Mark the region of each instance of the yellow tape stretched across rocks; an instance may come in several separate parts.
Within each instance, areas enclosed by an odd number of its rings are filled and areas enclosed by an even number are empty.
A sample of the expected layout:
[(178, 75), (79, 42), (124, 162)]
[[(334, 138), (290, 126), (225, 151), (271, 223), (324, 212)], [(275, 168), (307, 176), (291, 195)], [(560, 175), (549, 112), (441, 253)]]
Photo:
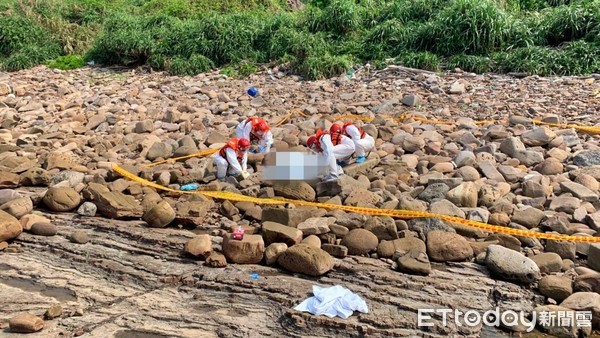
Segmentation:
[(142, 165), (142, 167), (147, 168), (166, 163), (173, 163), (177, 161), (182, 159), (186, 159), (194, 157), (200, 157), (210, 155), (215, 153), (219, 151), (219, 147), (214, 149), (210, 149), (201, 151), (200, 152), (184, 156), (172, 158), (155, 162), (148, 164)]
[[(384, 115), (379, 115), (385, 119), (390, 119), (398, 123), (410, 119), (424, 123), (452, 125), (458, 123), (454, 121), (438, 120), (433, 120), (415, 116), (411, 116), (407, 114), (402, 114), (398, 116)], [(565, 124), (545, 122), (538, 120), (531, 120), (534, 124), (565, 128), (572, 128), (592, 134), (600, 134), (600, 127), (586, 126), (571, 124)], [(173, 163), (179, 160), (210, 155), (216, 153), (220, 149), (208, 149), (192, 154), (159, 161), (144, 165), (142, 167), (147, 168), (166, 163)], [(282, 119), (273, 126), (277, 127), (280, 126), (290, 119), (294, 114), (308, 118), (312, 116), (304, 113), (300, 109), (295, 109), (285, 115)], [(359, 120), (365, 122), (370, 122), (374, 120), (374, 117), (351, 114), (346, 114), (335, 118), (338, 120), (348, 120), (346, 119)], [(474, 121), (474, 123), (479, 125), (506, 122), (506, 119), (493, 121), (489, 120)]]
[[(407, 114), (402, 114), (398, 116), (384, 115), (379, 115), (384, 119), (390, 119), (398, 123), (404, 121), (411, 119), (412, 120), (424, 123), (435, 124), (454, 125), (459, 123), (455, 121), (439, 120), (434, 120), (416, 116), (412, 116)], [(574, 129), (592, 134), (600, 134), (600, 127), (590, 126), (585, 126), (573, 124), (553, 123), (534, 119), (532, 122), (537, 125), (544, 125), (562, 128), (574, 128)], [(337, 118), (339, 120), (349, 119), (358, 120), (365, 122), (370, 122), (375, 119), (374, 117), (349, 114), (345, 114)], [(485, 120), (473, 121), (474, 124), (481, 125), (507, 122), (509, 120), (504, 118), (505, 119), (493, 120)]]
[[(148, 164), (142, 165), (142, 167), (147, 168), (162, 164), (169, 163), (173, 163), (179, 160), (192, 158), (197, 157), (207, 156), (215, 153), (219, 151), (219, 148), (210, 149), (201, 151), (193, 154), (172, 158), (155, 162)], [(286, 115), (277, 123), (273, 126), (277, 127), (281, 125), (290, 119), (292, 115), (297, 114), (303, 117), (311, 117), (296, 108)]]
[(533, 120), (533, 123), (536, 124), (544, 125), (562, 128), (572, 128), (592, 134), (600, 134), (600, 127), (590, 126), (586, 126), (571, 124), (565, 124), (555, 123), (545, 122), (538, 120)]
[(170, 192), (180, 194), (198, 194), (217, 199), (223, 200), (252, 202), (261, 205), (278, 205), (290, 203), (301, 206), (313, 206), (326, 209), (337, 209), (355, 213), (377, 216), (387, 216), (404, 219), (419, 218), (438, 218), (450, 222), (480, 229), (486, 231), (533, 238), (555, 240), (595, 243), (600, 243), (600, 237), (584, 236), (576, 236), (546, 233), (503, 227), (446, 215), (424, 212), (407, 210), (385, 209), (370, 208), (350, 206), (338, 205), (281, 198), (257, 198), (231, 192), (221, 191), (183, 191), (171, 189), (141, 178), (125, 170), (116, 164), (112, 169), (127, 179), (138, 182), (143, 185)]
[[(592, 134), (600, 134), (600, 127), (590, 126), (585, 126), (573, 124), (554, 123), (541, 121), (533, 118), (532, 123), (539, 125), (544, 125), (561, 128), (571, 128)], [(438, 120), (433, 120), (414, 116), (406, 115), (401, 115), (401, 116), (393, 118), (398, 121), (404, 121), (410, 119), (417, 121), (424, 122), (422, 123), (453, 125), (459, 123), (454, 121)], [(474, 121), (474, 123), (478, 125), (485, 124), (502, 123), (507, 122), (507, 119), (501, 119), (493, 121), (491, 120), (486, 120)]]

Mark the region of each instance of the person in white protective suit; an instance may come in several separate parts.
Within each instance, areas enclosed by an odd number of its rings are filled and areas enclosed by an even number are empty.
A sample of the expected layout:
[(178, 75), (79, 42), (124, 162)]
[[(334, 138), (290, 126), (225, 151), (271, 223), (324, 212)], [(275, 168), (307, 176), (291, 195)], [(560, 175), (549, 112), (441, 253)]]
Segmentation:
[(248, 148), (249, 150), (250, 142), (244, 138), (230, 138), (215, 156), (213, 162), (217, 167), (217, 179), (223, 181), (228, 174), (232, 176), (237, 177), (241, 175), (244, 179), (248, 177), (247, 168)]
[(342, 134), (351, 138), (355, 145), (355, 153), (357, 157), (356, 163), (361, 163), (365, 161), (367, 154), (373, 150), (375, 146), (375, 139), (370, 135), (360, 128), (359, 128), (351, 122), (347, 122), (341, 127)]
[(342, 134), (342, 128), (337, 124), (333, 124), (330, 128), (331, 141), (334, 146), (334, 153), (339, 165), (342, 167), (346, 166), (348, 161), (352, 156), (355, 151), (355, 144), (352, 139)]
[(259, 143), (258, 151), (249, 151), (253, 153), (260, 153), (265, 154), (269, 152), (273, 142), (273, 136), (268, 123), (264, 119), (254, 116), (252, 116), (238, 124), (236, 128), (236, 137), (239, 139), (244, 138), (248, 140), (252, 143)]
[(329, 181), (339, 179), (340, 176), (344, 174), (343, 170), (340, 165), (338, 165), (337, 160), (346, 158), (354, 153), (354, 146), (351, 141), (349, 146), (347, 142), (337, 149), (335, 145), (333, 144), (331, 135), (327, 132), (323, 132), (321, 129), (317, 129), (316, 135), (311, 136), (307, 141), (307, 147), (311, 149), (314, 152), (322, 156), (322, 161), (329, 167), (329, 173), (323, 177), (322, 181)]

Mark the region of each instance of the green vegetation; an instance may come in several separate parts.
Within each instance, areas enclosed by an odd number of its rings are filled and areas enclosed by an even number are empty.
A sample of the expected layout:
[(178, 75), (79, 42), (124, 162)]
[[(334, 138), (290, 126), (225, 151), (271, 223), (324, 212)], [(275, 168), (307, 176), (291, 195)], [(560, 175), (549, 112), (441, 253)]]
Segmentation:
[(64, 55), (50, 61), (47, 65), (50, 68), (54, 68), (64, 70), (68, 70), (80, 68), (85, 65), (85, 61), (83, 56), (77, 55)]
[(145, 65), (177, 75), (192, 75), (218, 68), (230, 76), (243, 77), (255, 72), (264, 64), (288, 63), (292, 71), (308, 79), (316, 79), (345, 74), (354, 64), (369, 62), (379, 68), (391, 63), (434, 71), (458, 67), (471, 72), (524, 72), (540, 75), (576, 75), (600, 72), (600, 0), (307, 0), (302, 10), (291, 11), (285, 0), (108, 0), (0, 0), (0, 68), (11, 72), (41, 64), (60, 69), (75, 69), (92, 60), (97, 64), (134, 66)]

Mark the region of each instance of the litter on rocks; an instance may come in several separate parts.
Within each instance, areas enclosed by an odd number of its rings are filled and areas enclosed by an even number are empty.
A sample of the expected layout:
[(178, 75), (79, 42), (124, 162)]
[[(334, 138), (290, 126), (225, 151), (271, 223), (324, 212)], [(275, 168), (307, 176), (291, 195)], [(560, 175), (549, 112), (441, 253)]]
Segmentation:
[(198, 189), (199, 188), (198, 184), (194, 183), (190, 183), (185, 185), (184, 185), (179, 188), (183, 191), (193, 191)]
[(296, 311), (309, 312), (315, 315), (325, 315), (330, 318), (337, 316), (346, 319), (352, 315), (355, 310), (364, 313), (368, 313), (368, 308), (366, 302), (359, 296), (353, 293), (349, 290), (339, 285), (327, 288), (325, 288), (314, 285), (313, 290), (314, 296), (307, 299), (294, 308)]

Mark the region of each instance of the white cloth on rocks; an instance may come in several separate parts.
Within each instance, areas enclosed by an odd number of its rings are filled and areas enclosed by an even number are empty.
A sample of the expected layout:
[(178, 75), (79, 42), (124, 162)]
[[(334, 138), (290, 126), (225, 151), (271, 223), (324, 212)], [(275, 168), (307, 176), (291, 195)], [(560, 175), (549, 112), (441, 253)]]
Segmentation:
[(327, 288), (320, 287), (315, 285), (313, 288), (313, 292), (314, 296), (307, 299), (293, 309), (298, 311), (309, 312), (315, 315), (325, 315), (331, 318), (337, 316), (346, 319), (352, 315), (355, 310), (364, 313), (368, 313), (368, 308), (366, 302), (359, 296), (353, 293), (349, 290), (339, 285)]

